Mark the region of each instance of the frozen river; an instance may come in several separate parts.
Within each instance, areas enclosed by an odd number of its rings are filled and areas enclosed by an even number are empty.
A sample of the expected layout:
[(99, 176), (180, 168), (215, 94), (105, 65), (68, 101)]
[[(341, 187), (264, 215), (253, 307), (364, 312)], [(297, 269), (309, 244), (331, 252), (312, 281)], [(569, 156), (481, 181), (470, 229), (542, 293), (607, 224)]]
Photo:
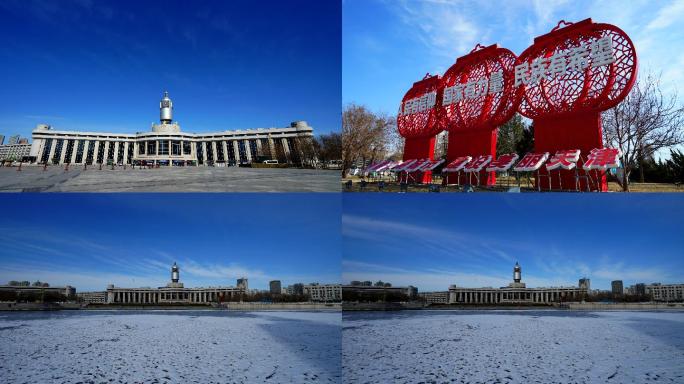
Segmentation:
[(26, 313), (12, 312), (0, 313), (0, 383), (220, 383), (271, 382), (275, 383), (340, 382), (341, 316), (339, 312), (238, 312), (216, 311), (63, 311)]
[(684, 383), (684, 312), (580, 312), (552, 311), (407, 311), (392, 313), (344, 313), (343, 318), (343, 382), (348, 383), (390, 382), (403, 383), (423, 382), (428, 383), (598, 383)]

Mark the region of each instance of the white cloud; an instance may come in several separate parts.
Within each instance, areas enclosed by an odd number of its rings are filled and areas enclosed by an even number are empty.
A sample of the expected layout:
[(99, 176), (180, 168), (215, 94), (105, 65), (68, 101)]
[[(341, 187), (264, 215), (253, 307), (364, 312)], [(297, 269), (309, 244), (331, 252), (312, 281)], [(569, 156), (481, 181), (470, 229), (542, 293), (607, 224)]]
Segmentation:
[(677, 24), (681, 27), (682, 22), (684, 22), (684, 1), (680, 0), (674, 0), (669, 5), (662, 8), (658, 11), (657, 17), (650, 22), (647, 26), (647, 30), (654, 30), (667, 28), (673, 24)]
[(418, 2), (406, 0), (388, 3), (408, 29), (407, 38), (416, 38), (435, 55), (453, 60), (459, 53), (468, 51), (474, 47), (478, 39), (482, 37), (482, 33), (475, 23), (463, 12), (463, 3), (456, 1), (438, 1)]

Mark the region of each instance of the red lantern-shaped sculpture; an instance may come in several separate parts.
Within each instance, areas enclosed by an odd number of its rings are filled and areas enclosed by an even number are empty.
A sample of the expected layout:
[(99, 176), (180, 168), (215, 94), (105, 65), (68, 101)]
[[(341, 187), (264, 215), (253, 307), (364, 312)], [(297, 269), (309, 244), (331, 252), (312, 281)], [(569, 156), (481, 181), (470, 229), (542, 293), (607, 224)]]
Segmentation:
[[(554, 153), (558, 151), (579, 149), (584, 157), (593, 149), (603, 147), (600, 112), (616, 105), (627, 96), (635, 81), (637, 73), (637, 57), (633, 43), (623, 31), (610, 24), (593, 23), (590, 18), (573, 24), (561, 21), (550, 33), (534, 38), (534, 44), (522, 53), (517, 60), (515, 70), (515, 84), (520, 102), (519, 110), (521, 114), (534, 120), (535, 151)], [(562, 178), (541, 178), (542, 188), (551, 181), (553, 187), (564, 186), (575, 186), (575, 171), (561, 170)], [(605, 173), (598, 174), (599, 185), (597, 189), (606, 191)], [(581, 188), (585, 188), (589, 179), (580, 174)], [(581, 169), (581, 160), (577, 168)], [(561, 29), (561, 24), (567, 25)]]
[[(513, 73), (516, 57), (511, 51), (494, 45), (483, 47), (479, 44), (468, 55), (458, 58), (455, 64), (447, 70), (443, 78), (444, 90), (441, 104), (443, 108), (449, 135), (447, 163), (456, 158), (464, 156), (490, 155), (495, 158), (496, 150), (497, 127), (509, 120), (516, 111), (518, 105), (514, 88), (514, 78)], [(495, 181), (495, 173), (483, 171), (480, 179), (482, 184), (493, 185)]]
[[(414, 83), (412, 87), (405, 95), (402, 100), (397, 117), (397, 125), (400, 135), (405, 138), (403, 160), (422, 159), (434, 159), (435, 135), (443, 130), (441, 112), (437, 102), (442, 97), (441, 80), (439, 75), (431, 76), (428, 72), (423, 80)], [(427, 172), (421, 176), (421, 180), (427, 182), (431, 175)]]

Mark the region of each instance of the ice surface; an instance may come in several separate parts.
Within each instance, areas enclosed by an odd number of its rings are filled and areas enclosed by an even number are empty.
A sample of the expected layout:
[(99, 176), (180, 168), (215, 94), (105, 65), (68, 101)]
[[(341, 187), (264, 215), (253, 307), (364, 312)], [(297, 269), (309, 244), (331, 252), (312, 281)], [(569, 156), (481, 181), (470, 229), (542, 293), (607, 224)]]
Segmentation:
[(342, 369), (344, 383), (394, 382), (399, 383), (599, 383), (684, 383), (684, 312), (581, 312), (551, 311), (408, 311), (393, 313), (344, 313), (343, 318), (343, 347)]
[(339, 312), (247, 312), (205, 311), (62, 311), (47, 313), (24, 313), (12, 312), (0, 314), (0, 383), (220, 383), (271, 382), (275, 383), (340, 382), (341, 316)]

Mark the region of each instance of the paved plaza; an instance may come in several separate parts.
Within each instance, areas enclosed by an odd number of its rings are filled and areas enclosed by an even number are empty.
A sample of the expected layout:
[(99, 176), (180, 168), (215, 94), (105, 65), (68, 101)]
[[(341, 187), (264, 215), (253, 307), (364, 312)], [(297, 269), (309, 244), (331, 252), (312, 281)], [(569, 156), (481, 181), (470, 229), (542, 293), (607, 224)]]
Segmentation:
[(90, 166), (85, 171), (81, 165), (66, 171), (63, 166), (49, 166), (46, 171), (40, 166), (23, 166), (21, 172), (15, 167), (0, 167), (0, 192), (339, 192), (340, 171), (284, 168), (200, 167), (178, 167), (150, 169), (137, 169), (119, 167), (113, 170), (108, 167), (98, 170), (99, 166)]

